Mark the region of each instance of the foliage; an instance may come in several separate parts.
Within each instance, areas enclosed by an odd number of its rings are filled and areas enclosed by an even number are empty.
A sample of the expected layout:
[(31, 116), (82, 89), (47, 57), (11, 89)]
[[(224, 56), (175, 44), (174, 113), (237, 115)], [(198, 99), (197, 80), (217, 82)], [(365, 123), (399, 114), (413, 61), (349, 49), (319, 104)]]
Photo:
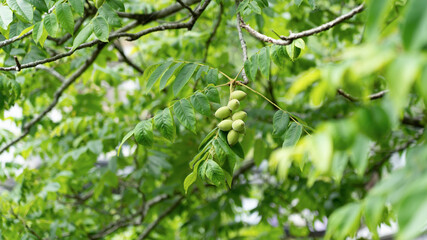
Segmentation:
[[(0, 160), (0, 180), (4, 183), (0, 201), (0, 235), (2, 239), (227, 239), (306, 238), (343, 239), (354, 236), (366, 225), (373, 239), (379, 239), (378, 226), (397, 222), (396, 239), (413, 239), (425, 232), (427, 205), (427, 177), (425, 130), (427, 95), (427, 3), (423, 0), (392, 0), (344, 1), (306, 0), (278, 1), (274, 0), (212, 1), (208, 0), (156, 1), (119, 0), (69, 1), (43, 0), (0, 0)], [(227, 134), (218, 128), (214, 113), (220, 106), (226, 106), (232, 91), (238, 89), (247, 93), (246, 101), (241, 101), (240, 110), (247, 112), (246, 131), (240, 142), (232, 146), (227, 143)], [(247, 213), (258, 215), (256, 223), (248, 220)], [(249, 210), (246, 203), (253, 199), (258, 204)], [(327, 224), (326, 233), (316, 227), (320, 223)], [(2, 126), (12, 122), (16, 129)], [(21, 110), (22, 117), (12, 113)], [(304, 220), (296, 223), (295, 216)]]

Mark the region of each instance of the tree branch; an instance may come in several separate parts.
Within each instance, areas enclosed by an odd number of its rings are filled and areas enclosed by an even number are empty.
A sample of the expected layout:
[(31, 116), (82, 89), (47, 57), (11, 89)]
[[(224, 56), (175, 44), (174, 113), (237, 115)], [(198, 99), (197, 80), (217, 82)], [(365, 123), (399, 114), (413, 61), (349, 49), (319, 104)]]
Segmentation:
[(205, 44), (205, 52), (203, 60), (203, 62), (206, 62), (210, 45), (213, 39), (216, 34), (217, 30), (219, 27), (222, 20), (222, 16), (224, 8), (223, 4), (221, 2), (220, 5), (220, 10), (219, 8), (218, 18), (216, 22), (213, 27), (212, 31), (208, 39)]
[(345, 14), (338, 17), (331, 21), (314, 28), (298, 33), (292, 33), (288, 36), (281, 36), (279, 37), (283, 40), (293, 40), (304, 37), (309, 36), (328, 30), (333, 27), (348, 19), (349, 19), (358, 13), (362, 12), (364, 9), (364, 4), (361, 4), (349, 12)]
[(245, 29), (254, 37), (262, 41), (267, 42), (278, 45), (287, 45), (291, 44), (293, 40), (304, 37), (310, 36), (327, 30), (352, 17), (358, 13), (362, 12), (364, 9), (364, 4), (361, 4), (348, 13), (338, 17), (330, 22), (326, 23), (314, 28), (298, 33), (292, 33), (288, 36), (280, 36), (280, 39), (275, 39), (267, 36), (258, 32), (245, 23), (241, 17), (240, 20), (240, 26)]
[(0, 48), (1, 48), (7, 45), (11, 44), (16, 41), (20, 40), (30, 35), (31, 35), (33, 30), (30, 30), (30, 31), (26, 33), (21, 36), (19, 36), (19, 35), (9, 39), (5, 40), (1, 42), (0, 43)]
[(133, 41), (138, 39), (143, 36), (153, 32), (161, 31), (171, 29), (177, 29), (186, 28), (189, 30), (191, 30), (197, 20), (209, 4), (211, 0), (205, 0), (202, 5), (195, 9), (195, 11), (194, 11), (196, 15), (191, 17), (189, 21), (184, 23), (170, 23), (161, 25), (143, 30), (137, 33), (133, 33), (121, 32), (116, 35), (119, 37), (128, 37), (127, 40), (129, 41)]
[(123, 50), (121, 45), (119, 43), (115, 42), (113, 42), (115, 48), (116, 48), (120, 55), (122, 60), (137, 71), (141, 74), (145, 73), (144, 72), (144, 70), (131, 61), (126, 55)]
[[(344, 89), (337, 89), (337, 93), (347, 99), (352, 102), (356, 102), (360, 101), (360, 99), (351, 95), (343, 90)], [(384, 97), (387, 92), (388, 94), (388, 90), (384, 90), (377, 93), (372, 94), (367, 97), (368, 100), (375, 100)]]
[[(247, 48), (246, 43), (243, 37), (243, 33), (242, 32), (240, 23), (239, 25), (239, 20), (241, 24), (243, 20), (242, 21), (241, 17), (239, 13), (237, 13), (237, 27), (239, 39), (243, 54), (243, 62), (246, 62), (247, 58), (248, 60), (247, 52)], [(249, 80), (247, 77), (245, 70), (245, 69), (242, 70), (243, 84), (248, 84)]]
[(288, 45), (293, 41), (289, 40), (275, 39), (267, 36), (258, 32), (252, 28), (247, 24), (246, 24), (240, 16), (238, 16), (238, 26), (242, 27), (243, 28), (251, 35), (261, 41), (271, 43), (277, 45)]
[[(175, 13), (183, 8), (180, 4), (176, 4), (154, 13), (148, 14), (144, 14), (142, 19), (134, 22), (122, 28), (111, 34), (108, 39), (111, 42), (117, 38), (124, 37), (128, 37), (128, 40), (131, 41), (135, 40), (145, 35), (153, 32), (166, 30), (171, 29), (188, 28), (190, 31), (199, 16), (200, 16), (210, 2), (210, 0), (206, 0), (202, 6), (197, 8), (194, 12), (197, 14), (197, 18), (192, 17), (189, 22), (185, 23), (174, 23), (162, 25), (144, 30), (138, 33), (134, 34), (124, 32), (134, 28), (142, 24), (143, 25), (155, 20), (162, 18)], [(103, 42), (99, 40), (93, 40), (79, 46), (75, 49), (64, 53), (59, 54), (53, 57), (36, 61), (21, 65), (22, 69), (34, 67), (41, 64), (52, 62), (71, 55), (76, 51), (85, 48), (91, 47), (98, 44), (103, 44)], [(13, 66), (11, 67), (0, 67), (0, 71), (15, 71), (17, 67)], [(197, 2), (199, 1), (193, 0), (188, 1), (191, 3), (195, 1)]]
[(55, 92), (53, 101), (37, 116), (35, 117), (23, 127), (23, 133), (19, 136), (1, 148), (0, 149), (0, 154), (2, 153), (22, 139), (29, 134), (31, 128), (36, 124), (54, 108), (65, 90), (80, 77), (80, 75), (84, 73), (86, 69), (90, 67), (97, 57), (105, 45), (106, 44), (100, 44), (97, 48), (81, 67), (70, 76), (67, 81), (64, 81), (60, 88)]
[(157, 225), (167, 216), (176, 208), (178, 207), (181, 202), (185, 197), (184, 196), (180, 196), (171, 206), (158, 216), (156, 220), (148, 225), (148, 226), (138, 238), (138, 240), (142, 240), (146, 238)]
[[(182, 5), (178, 3), (177, 3), (170, 6), (156, 12), (145, 14), (131, 13), (121, 12), (117, 12), (118, 16), (120, 17), (137, 20), (139, 22), (143, 22), (150, 21), (168, 16), (173, 14), (183, 9)], [(184, 0), (182, 1), (186, 6), (192, 5), (201, 1), (202, 0)]]
[(67, 80), (62, 75), (52, 68), (49, 68), (43, 65), (40, 65), (35, 68), (36, 69), (40, 69), (45, 71), (49, 73), (58, 79), (59, 81), (64, 82)]

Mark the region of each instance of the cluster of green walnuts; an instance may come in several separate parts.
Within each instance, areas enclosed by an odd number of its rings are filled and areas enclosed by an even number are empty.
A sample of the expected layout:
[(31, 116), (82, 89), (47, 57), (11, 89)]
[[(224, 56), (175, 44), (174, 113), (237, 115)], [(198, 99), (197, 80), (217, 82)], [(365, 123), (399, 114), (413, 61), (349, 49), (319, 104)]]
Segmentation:
[(244, 99), (247, 94), (241, 90), (237, 90), (230, 93), (230, 97), (227, 106), (223, 106), (218, 109), (215, 113), (215, 117), (223, 120), (218, 124), (218, 128), (223, 131), (228, 132), (227, 137), (227, 142), (231, 147), (239, 141), (239, 137), (245, 133), (245, 121), (247, 117), (246, 112), (242, 111), (238, 111), (240, 107), (240, 101)]

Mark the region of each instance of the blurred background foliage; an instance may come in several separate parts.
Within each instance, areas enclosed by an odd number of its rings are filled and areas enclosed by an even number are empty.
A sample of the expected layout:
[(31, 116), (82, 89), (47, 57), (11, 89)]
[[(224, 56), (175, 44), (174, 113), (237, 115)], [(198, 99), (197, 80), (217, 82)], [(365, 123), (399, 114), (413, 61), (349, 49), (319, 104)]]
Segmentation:
[[(423, 0), (366, 0), (364, 11), (327, 31), (295, 41), (290, 46), (280, 46), (260, 41), (242, 30), (248, 49), (248, 61), (244, 63), (236, 23), (236, 11), (257, 31), (272, 37), (300, 32), (320, 25), (350, 11), (363, 2), (356, 0), (243, 0), (237, 8), (235, 1), (217, 0), (210, 3), (191, 30), (179, 29), (155, 32), (131, 42), (123, 38), (111, 40), (80, 78), (65, 91), (53, 111), (28, 130), (28, 136), (1, 155), (0, 179), (3, 183), (0, 200), (0, 238), (5, 239), (264, 239), (294, 238), (311, 239), (378, 238), (383, 235), (378, 226), (393, 225), (396, 239), (414, 239), (426, 230), (427, 198), (427, 150), (424, 131), (427, 94), (427, 2)], [(64, 81), (50, 70), (66, 78), (83, 65), (96, 47), (84, 48), (65, 58), (32, 68), (10, 71), (5, 68), (16, 66), (15, 56), (21, 65), (50, 57), (92, 40), (108, 41), (108, 35), (132, 22), (125, 13), (149, 14), (179, 4), (173, 1), (108, 0), (104, 1), (0, 0), (0, 42), (32, 32), (29, 36), (4, 46), (0, 52), (0, 93), (0, 148), (28, 129), (23, 127), (55, 100), (55, 93)], [(191, 97), (195, 91), (204, 91), (210, 82), (207, 69), (219, 69), (213, 85), (224, 85), (244, 68), (253, 70), (248, 85), (299, 119), (305, 130), (295, 146), (284, 144), (292, 133), (273, 136), (273, 117), (278, 108), (243, 86), (237, 87), (249, 94), (242, 107), (248, 114), (246, 134), (241, 143), (245, 157), (237, 159), (231, 189), (225, 184), (215, 187), (198, 179), (185, 195), (183, 184), (185, 177), (192, 172), (189, 163), (198, 152), (198, 146), (219, 121), (213, 117), (196, 113), (195, 133), (188, 130), (174, 117), (175, 141), (169, 141), (154, 129), (153, 146), (138, 145), (132, 136), (125, 141), (119, 155), (117, 150), (124, 136), (140, 122), (156, 115), (159, 111), (172, 106), (176, 100)], [(207, 65), (206, 72), (195, 73), (179, 94), (172, 90), (175, 73), (164, 90), (157, 86), (147, 91), (150, 66), (168, 61), (185, 61)], [(135, 27), (133, 33), (168, 22), (185, 21), (191, 16), (186, 8), (177, 12)], [(228, 100), (229, 87), (217, 87), (222, 105)], [(84, 27), (95, 29), (82, 38)], [(212, 112), (221, 105), (211, 100)], [(198, 1), (186, 1), (194, 9)]]

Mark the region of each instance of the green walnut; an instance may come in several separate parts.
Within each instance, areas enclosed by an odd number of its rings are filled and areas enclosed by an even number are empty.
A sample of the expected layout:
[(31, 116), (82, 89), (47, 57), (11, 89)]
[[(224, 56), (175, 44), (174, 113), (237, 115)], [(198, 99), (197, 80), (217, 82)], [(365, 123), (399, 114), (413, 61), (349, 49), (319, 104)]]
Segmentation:
[(233, 111), (237, 110), (240, 106), (240, 104), (239, 100), (235, 99), (233, 99), (229, 101), (227, 106)]
[(232, 125), (232, 129), (238, 132), (243, 132), (245, 128), (245, 124), (242, 120), (238, 119), (239, 120), (233, 121)]
[(218, 125), (218, 128), (223, 131), (230, 131), (232, 128), (233, 121), (231, 120), (225, 120), (221, 121)]
[(232, 100), (233, 99), (236, 99), (240, 101), (244, 99), (247, 95), (246, 93), (240, 90), (238, 90), (233, 92), (232, 92), (230, 96)]
[(235, 121), (241, 119), (239, 120), (245, 121), (247, 117), (247, 113), (243, 111), (241, 111), (234, 113), (232, 116), (232, 120)]
[(238, 142), (239, 138), (239, 133), (233, 130), (232, 130), (228, 132), (227, 138), (228, 144), (231, 146), (235, 145)]
[(215, 112), (215, 117), (222, 119), (224, 119), (230, 116), (231, 112), (231, 109), (229, 107), (225, 106), (221, 107)]

